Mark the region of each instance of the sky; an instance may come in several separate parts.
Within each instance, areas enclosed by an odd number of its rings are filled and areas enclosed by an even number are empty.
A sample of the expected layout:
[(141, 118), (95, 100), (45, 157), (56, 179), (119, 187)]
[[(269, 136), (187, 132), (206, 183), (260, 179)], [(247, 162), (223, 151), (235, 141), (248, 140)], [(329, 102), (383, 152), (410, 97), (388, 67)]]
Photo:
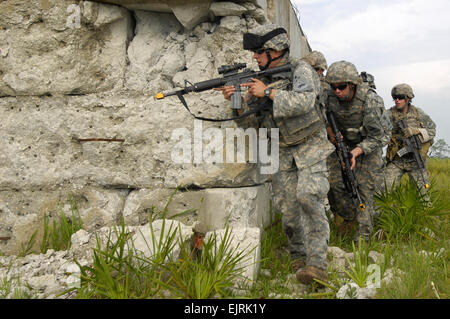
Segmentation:
[(312, 50), (321, 51), (325, 56), (329, 65), (336, 61), (344, 60), (354, 63), (359, 72), (366, 71), (374, 76), (378, 94), (382, 97), (386, 108), (394, 105), (390, 94), (393, 86), (400, 83), (407, 83), (412, 87), (415, 95), (412, 104), (422, 108), (437, 125), (437, 135), (435, 139), (443, 138), (450, 145), (450, 1), (446, 0), (299, 0), (290, 0), (298, 8), (300, 25), (307, 38)]

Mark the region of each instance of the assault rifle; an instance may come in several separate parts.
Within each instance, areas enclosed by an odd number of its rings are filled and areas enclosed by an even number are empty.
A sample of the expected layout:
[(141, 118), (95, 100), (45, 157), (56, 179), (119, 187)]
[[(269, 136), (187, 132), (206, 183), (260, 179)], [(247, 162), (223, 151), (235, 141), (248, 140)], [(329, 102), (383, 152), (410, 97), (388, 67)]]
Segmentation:
[[(425, 189), (430, 187), (426, 182), (425, 176), (424, 176), (423, 172), (425, 169), (425, 161), (420, 153), (421, 147), (421, 143), (417, 135), (413, 135), (407, 138), (403, 138), (402, 140), (405, 146), (396, 153), (401, 157), (407, 154), (412, 154), (415, 161), (421, 173)], [(397, 122), (403, 133), (407, 129), (407, 125), (406, 119), (401, 119)]]
[[(185, 107), (195, 118), (208, 121), (226, 121), (245, 117), (261, 110), (262, 109), (255, 109), (237, 117), (226, 119), (210, 119), (197, 116), (192, 113), (189, 109), (183, 95), (192, 92), (200, 92), (224, 86), (234, 86), (236, 91), (231, 97), (231, 108), (236, 109), (241, 109), (241, 84), (251, 82), (251, 78), (258, 78), (258, 77), (284, 73), (288, 74), (291, 70), (291, 65), (287, 64), (279, 67), (270, 68), (262, 71), (256, 71), (246, 68), (246, 63), (237, 63), (233, 65), (224, 65), (218, 68), (218, 73), (224, 75), (221, 77), (192, 84), (185, 79), (185, 87), (182, 89), (166, 93), (162, 92), (155, 95), (154, 98), (158, 100), (164, 99), (166, 97), (176, 95)], [(240, 69), (244, 69), (243, 71), (239, 72)]]
[(336, 144), (336, 153), (339, 159), (341, 166), (341, 172), (344, 185), (346, 190), (349, 194), (356, 207), (357, 207), (362, 211), (364, 211), (366, 207), (361, 198), (359, 191), (359, 186), (354, 172), (351, 168), (351, 161), (352, 155), (349, 151), (347, 146), (344, 142), (338, 129), (334, 115), (331, 110), (327, 110), (326, 114), (328, 121), (335, 136)]

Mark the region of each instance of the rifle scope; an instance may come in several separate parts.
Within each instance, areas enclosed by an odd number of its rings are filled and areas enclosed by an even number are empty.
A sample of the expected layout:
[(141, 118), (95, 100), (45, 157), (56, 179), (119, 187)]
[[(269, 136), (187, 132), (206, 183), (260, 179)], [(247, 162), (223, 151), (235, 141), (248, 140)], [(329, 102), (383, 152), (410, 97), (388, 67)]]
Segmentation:
[(222, 66), (218, 68), (218, 73), (221, 74), (227, 73), (235, 71), (237, 71), (246, 67), (246, 64), (244, 63), (236, 63), (233, 65), (222, 65)]

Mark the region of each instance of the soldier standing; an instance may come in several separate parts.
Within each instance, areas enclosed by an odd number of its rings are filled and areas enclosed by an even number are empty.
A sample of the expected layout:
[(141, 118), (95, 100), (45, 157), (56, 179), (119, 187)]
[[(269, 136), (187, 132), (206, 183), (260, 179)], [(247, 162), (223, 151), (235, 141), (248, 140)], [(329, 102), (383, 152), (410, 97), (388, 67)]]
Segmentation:
[(320, 109), (319, 109), (321, 117), (325, 123), (326, 122), (325, 118), (325, 111), (323, 107), (326, 101), (327, 93), (330, 87), (328, 83), (326, 82), (325, 78), (324, 73), (328, 66), (325, 58), (323, 54), (319, 51), (312, 51), (301, 59), (305, 61), (311, 65), (317, 73), (319, 77), (321, 86), (321, 90), (319, 99), (320, 103)]
[(327, 67), (327, 62), (323, 54), (319, 51), (313, 51), (309, 53), (304, 57), (302, 59), (307, 62), (312, 66), (319, 76), (321, 82), (321, 86), (325, 89), (329, 87), (328, 83), (325, 81), (325, 77), (323, 73), (324, 73), (328, 66)]
[(374, 88), (372, 89), (376, 90), (375, 79), (374, 81), (374, 76), (364, 71), (360, 74), (362, 81), (367, 83), (369, 87)]
[[(330, 170), (329, 180), (331, 189), (328, 197), (331, 209), (336, 214), (345, 220), (338, 229), (341, 234), (350, 234), (357, 220), (357, 230), (352, 240), (356, 241), (360, 238), (369, 241), (372, 230), (372, 217), (374, 213), (373, 202), (373, 193), (382, 177), (382, 148), (389, 142), (391, 131), (391, 126), (381, 97), (365, 83), (361, 79), (356, 68), (351, 62), (341, 61), (331, 64), (325, 77), (331, 88), (328, 93), (326, 105), (327, 109), (333, 112), (336, 120), (339, 131), (352, 156), (351, 161), (351, 168), (355, 173), (359, 186), (359, 191), (366, 208), (362, 210), (356, 208), (345, 188), (341, 173), (341, 165), (335, 152), (328, 159), (328, 166)], [(327, 128), (331, 141), (336, 144), (334, 135), (329, 127)]]
[[(251, 51), (260, 68), (265, 69), (283, 65), (290, 63), (292, 67), (290, 74), (280, 75), (258, 79), (254, 78), (251, 83), (242, 84), (249, 88), (242, 109), (250, 109), (268, 105), (267, 109), (256, 114), (258, 125), (269, 129), (278, 127), (280, 135), (279, 171), (272, 176), (272, 185), (274, 209), (282, 212), (283, 228), (288, 237), (288, 246), (299, 281), (308, 285), (316, 278), (327, 282), (327, 250), (329, 238), (329, 227), (323, 204), (329, 189), (327, 175), (326, 158), (333, 150), (333, 146), (328, 142), (325, 127), (316, 110), (320, 91), (320, 82), (316, 73), (309, 64), (304, 61), (289, 57), (289, 40), (285, 29), (271, 24), (266, 24), (255, 29), (250, 33), (244, 34), (244, 49)], [(224, 97), (229, 100), (234, 91), (234, 87), (227, 86), (222, 89)], [(244, 111), (238, 111), (239, 115)], [(245, 124), (238, 121), (240, 125)]]
[[(432, 143), (436, 133), (436, 125), (426, 113), (421, 109), (411, 104), (414, 94), (410, 85), (403, 83), (392, 87), (391, 94), (396, 106), (391, 107), (388, 112), (391, 121), (393, 125), (392, 137), (388, 145), (386, 155), (387, 163), (384, 172), (386, 184), (389, 190), (393, 183), (399, 183), (403, 175), (407, 173), (412, 180), (416, 183), (425, 199), (429, 201), (427, 186), (429, 183), (427, 170), (419, 168), (411, 153), (401, 156), (398, 155), (398, 151), (404, 147), (403, 138), (407, 138), (414, 135), (418, 136), (421, 143), (420, 153), (425, 162), (426, 160), (427, 152)], [(406, 120), (407, 127), (403, 131), (399, 126), (399, 121), (403, 119)]]

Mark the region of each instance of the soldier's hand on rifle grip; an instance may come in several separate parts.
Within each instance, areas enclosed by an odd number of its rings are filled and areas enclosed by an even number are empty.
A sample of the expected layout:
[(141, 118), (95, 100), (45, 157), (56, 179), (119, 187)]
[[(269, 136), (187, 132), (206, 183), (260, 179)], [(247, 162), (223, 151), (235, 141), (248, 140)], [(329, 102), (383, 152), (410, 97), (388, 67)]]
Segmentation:
[(404, 131), (403, 134), (404, 132), (404, 137), (407, 138), (411, 137), (411, 136), (419, 134), (421, 132), (417, 129), (419, 128), (411, 127), (408, 126)]
[(351, 170), (353, 170), (356, 164), (356, 158), (364, 153), (362, 149), (359, 147), (355, 147), (350, 153), (352, 154), (351, 163)]
[(264, 84), (261, 80), (254, 78), (250, 79), (254, 82), (244, 83), (240, 86), (247, 87), (248, 87), (248, 93), (256, 97), (264, 97), (264, 90), (268, 88), (268, 86)]
[[(333, 131), (330, 126), (329, 128), (328, 125), (326, 129), (331, 142), (335, 145), (337, 144), (337, 143), (334, 132)], [(343, 140), (343, 137), (341, 133), (339, 131), (339, 135), (342, 140)]]
[(234, 86), (224, 86), (219, 88), (215, 88), (212, 90), (218, 91), (222, 91), (222, 93), (225, 99), (229, 101), (231, 100), (232, 93), (233, 94), (234, 94), (236, 90)]

